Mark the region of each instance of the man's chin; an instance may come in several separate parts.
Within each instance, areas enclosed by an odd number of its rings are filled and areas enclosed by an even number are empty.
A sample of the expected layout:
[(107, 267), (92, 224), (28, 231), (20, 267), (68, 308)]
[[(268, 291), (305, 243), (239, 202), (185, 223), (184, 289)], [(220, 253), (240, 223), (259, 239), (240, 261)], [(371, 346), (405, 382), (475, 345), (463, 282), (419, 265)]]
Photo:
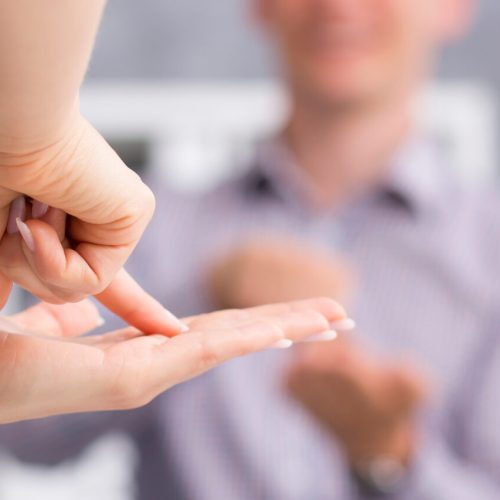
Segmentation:
[(319, 85), (303, 87), (302, 97), (306, 98), (311, 104), (315, 103), (325, 110), (345, 110), (351, 108), (359, 108), (370, 104), (377, 100), (377, 92), (375, 92), (375, 86), (370, 86), (347, 82), (341, 84), (331, 85)]

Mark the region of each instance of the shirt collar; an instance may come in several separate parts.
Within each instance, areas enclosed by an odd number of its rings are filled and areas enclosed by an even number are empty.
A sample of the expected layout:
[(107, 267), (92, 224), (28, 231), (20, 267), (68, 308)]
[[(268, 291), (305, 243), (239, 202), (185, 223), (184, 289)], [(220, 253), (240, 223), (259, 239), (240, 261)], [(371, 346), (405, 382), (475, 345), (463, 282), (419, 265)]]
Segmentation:
[(449, 180), (450, 169), (446, 159), (446, 155), (438, 141), (429, 137), (421, 136), (413, 136), (402, 145), (394, 155), (384, 183), (381, 187), (387, 193), (394, 194), (404, 200), (412, 212), (417, 214), (426, 213), (437, 207), (442, 197)]
[[(372, 198), (389, 201), (414, 214), (419, 215), (433, 209), (442, 197), (445, 178), (448, 172), (442, 149), (438, 142), (428, 137), (413, 135), (393, 155), (385, 178), (376, 188), (365, 194), (364, 198)], [(254, 166), (246, 178), (246, 185), (253, 194), (273, 196), (288, 202), (295, 203), (310, 199), (314, 189), (312, 182), (281, 139), (277, 138), (258, 145)]]

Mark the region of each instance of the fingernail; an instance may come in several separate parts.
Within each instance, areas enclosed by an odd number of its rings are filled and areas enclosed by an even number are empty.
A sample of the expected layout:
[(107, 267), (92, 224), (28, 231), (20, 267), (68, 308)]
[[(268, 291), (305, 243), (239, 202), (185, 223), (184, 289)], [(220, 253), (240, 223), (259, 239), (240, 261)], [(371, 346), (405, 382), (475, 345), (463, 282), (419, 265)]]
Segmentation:
[(325, 342), (335, 340), (338, 336), (336, 331), (332, 330), (328, 330), (328, 331), (313, 335), (307, 338), (302, 341), (303, 343), (316, 342)]
[(32, 217), (35, 219), (39, 219), (43, 217), (48, 211), (49, 207), (50, 206), (46, 204), (38, 201), (37, 200), (33, 200), (32, 205)]
[(19, 232), (21, 235), (26, 245), (31, 252), (35, 252), (35, 245), (32, 233), (30, 229), (27, 224), (25, 224), (20, 218), (16, 218), (16, 222)]
[(177, 323), (177, 325), (181, 333), (186, 333), (189, 331), (189, 327), (179, 319), (173, 313), (168, 310), (164, 308), (163, 309), (166, 317), (170, 323)]
[(19, 232), (19, 228), (17, 223), (17, 219), (24, 221), (26, 218), (26, 202), (24, 196), (20, 196), (11, 202), (9, 216), (7, 226), (7, 234), (15, 234)]
[(271, 348), (276, 349), (286, 349), (290, 348), (293, 344), (293, 341), (288, 339), (282, 339), (278, 341), (271, 345)]
[(347, 318), (340, 320), (336, 321), (331, 324), (332, 329), (336, 330), (337, 331), (350, 331), (355, 329), (356, 325), (355, 321), (349, 318)]
[(181, 334), (182, 333), (186, 333), (190, 331), (189, 327), (175, 316), (170, 313), (172, 318), (175, 319), (175, 320), (178, 325)]
[(96, 327), (100, 327), (104, 325), (105, 324), (105, 320), (102, 316), (98, 317), (96, 323)]

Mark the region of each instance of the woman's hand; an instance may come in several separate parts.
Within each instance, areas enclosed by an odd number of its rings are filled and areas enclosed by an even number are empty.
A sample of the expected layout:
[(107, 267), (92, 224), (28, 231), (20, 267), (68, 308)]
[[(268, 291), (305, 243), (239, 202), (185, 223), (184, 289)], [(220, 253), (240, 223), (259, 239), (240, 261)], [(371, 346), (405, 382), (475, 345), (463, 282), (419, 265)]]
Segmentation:
[[(0, 268), (6, 277), (14, 280), (44, 301), (55, 302), (74, 302), (103, 291), (124, 264), (142, 235), (154, 211), (154, 196), (137, 175), (125, 165), (97, 131), (83, 118), (76, 116), (64, 137), (56, 142), (34, 152), (6, 155), (0, 161), (0, 185), (2, 189), (2, 218), (6, 232), (2, 242), (11, 240), (18, 243), (16, 250), (23, 256), (23, 265), (12, 271), (9, 261), (15, 252), (11, 244), (9, 250), (0, 252)], [(57, 209), (69, 216), (65, 224), (60, 224), (61, 234), (44, 218), (49, 207)], [(37, 201), (27, 203), (27, 198)]]
[(9, 0), (0, 3), (0, 257), (0, 308), (8, 297), (13, 281), (43, 300), (54, 303), (79, 301), (88, 295), (100, 294), (100, 300), (110, 308), (117, 307), (140, 321), (132, 325), (146, 332), (151, 331), (151, 324), (144, 324), (143, 319), (156, 318), (154, 332), (173, 336), (181, 331), (182, 325), (170, 314), (154, 305), (155, 315), (149, 307), (154, 301), (123, 273), (113, 282), (140, 238), (154, 211), (154, 196), (137, 175), (125, 165), (101, 136), (79, 113), (79, 89), (85, 73), (104, 5), (104, 0), (64, 0), (41, 2), (29, 0)]
[(64, 413), (135, 408), (145, 404), (172, 386), (202, 373), (232, 358), (275, 346), (279, 347), (284, 339), (299, 341), (330, 328), (331, 323), (345, 317), (343, 309), (330, 299), (320, 298), (312, 300), (258, 307), (244, 310), (229, 310), (184, 319), (191, 331), (172, 338), (159, 335), (145, 336), (133, 327), (99, 336), (75, 337), (98, 326), (100, 317), (90, 301), (58, 306), (42, 303), (10, 318), (0, 318), (0, 423), (4, 423)]
[[(52, 303), (76, 302), (91, 294), (96, 295), (102, 303), (129, 323), (146, 333), (177, 334), (183, 329), (181, 323), (140, 288), (121, 268), (138, 241), (153, 212), (154, 199), (150, 191), (135, 174), (125, 166), (108, 145), (86, 121), (79, 118), (67, 139), (35, 154), (26, 155), (22, 162), (19, 156), (11, 156), (0, 165), (0, 210), (6, 231), (0, 242), (0, 304), (8, 297), (11, 282), (15, 282), (44, 301)], [(22, 192), (39, 201), (30, 203), (18, 193)], [(93, 173), (91, 165), (105, 165)], [(40, 200), (48, 203), (44, 210), (40, 209)]]

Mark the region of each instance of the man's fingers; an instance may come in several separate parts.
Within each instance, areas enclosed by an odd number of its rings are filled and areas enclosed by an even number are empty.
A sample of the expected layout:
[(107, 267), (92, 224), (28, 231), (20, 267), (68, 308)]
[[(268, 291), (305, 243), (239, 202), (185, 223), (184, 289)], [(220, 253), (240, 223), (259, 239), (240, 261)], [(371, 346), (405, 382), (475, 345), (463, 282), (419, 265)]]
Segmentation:
[(161, 334), (169, 336), (177, 335), (186, 329), (182, 322), (166, 309), (156, 300), (142, 289), (138, 283), (122, 268), (118, 273), (109, 286), (101, 293), (95, 297), (107, 308), (120, 317), (127, 323), (135, 327), (146, 334)]
[(52, 334), (57, 336), (68, 337), (76, 336), (84, 334), (102, 324), (102, 320), (96, 307), (89, 299), (78, 303), (72, 304), (56, 305), (44, 303), (40, 303), (22, 312), (11, 317), (16, 324), (29, 330), (38, 333), (48, 335)]

